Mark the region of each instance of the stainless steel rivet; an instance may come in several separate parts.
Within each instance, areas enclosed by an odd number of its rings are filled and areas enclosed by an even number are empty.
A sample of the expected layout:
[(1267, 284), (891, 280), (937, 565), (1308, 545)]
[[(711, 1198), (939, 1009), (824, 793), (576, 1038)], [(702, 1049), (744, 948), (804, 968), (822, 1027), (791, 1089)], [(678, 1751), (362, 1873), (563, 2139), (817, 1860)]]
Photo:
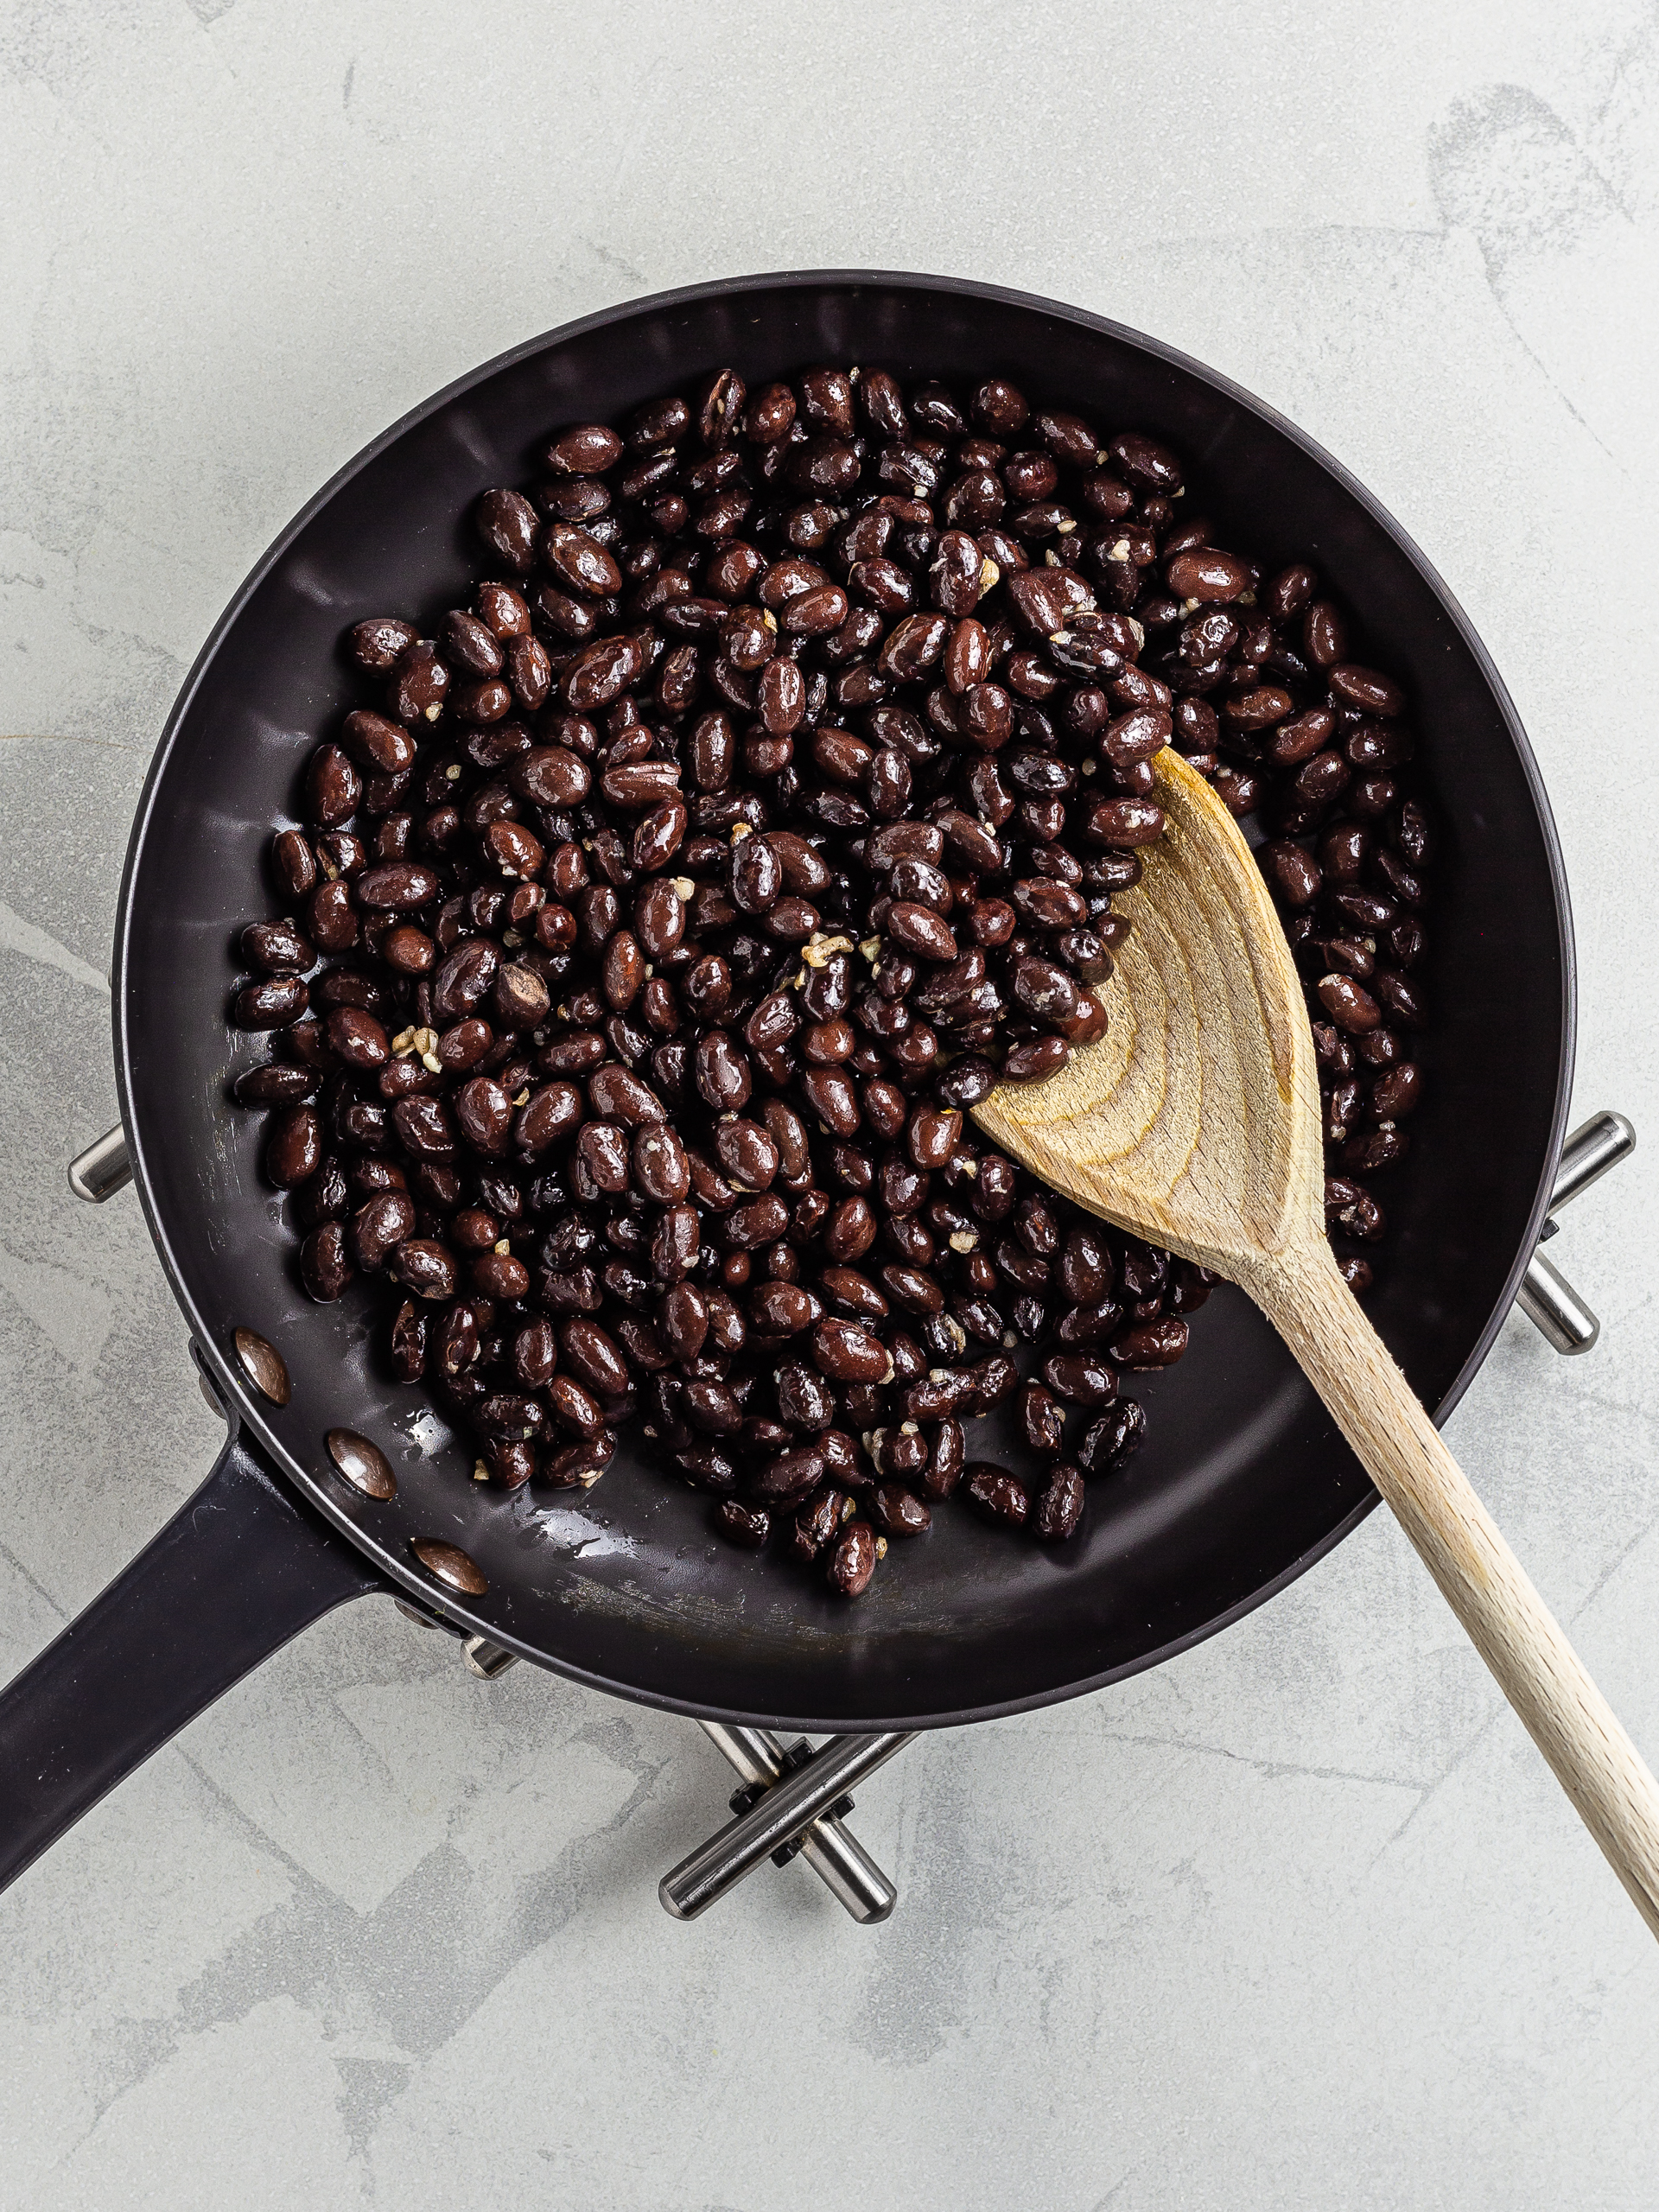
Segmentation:
[(248, 1328), (239, 1327), (233, 1333), (234, 1346), (239, 1363), (250, 1381), (268, 1400), (281, 1408), (288, 1405), (292, 1392), (289, 1373), (282, 1356), (270, 1343)]
[(437, 1580), (461, 1594), (480, 1596), (489, 1589), (487, 1580), (470, 1557), (457, 1547), (436, 1539), (413, 1539), (410, 1546), (419, 1563)]
[(373, 1499), (383, 1501), (393, 1498), (397, 1491), (395, 1476), (385, 1453), (369, 1440), (346, 1428), (334, 1428), (327, 1432), (325, 1441), (330, 1457), (340, 1475), (357, 1490)]

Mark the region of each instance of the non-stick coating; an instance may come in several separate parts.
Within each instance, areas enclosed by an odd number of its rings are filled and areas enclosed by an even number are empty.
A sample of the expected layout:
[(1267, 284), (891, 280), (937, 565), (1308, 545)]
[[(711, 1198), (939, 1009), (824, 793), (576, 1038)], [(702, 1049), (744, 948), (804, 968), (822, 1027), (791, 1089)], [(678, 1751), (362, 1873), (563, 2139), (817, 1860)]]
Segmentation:
[[(296, 1282), (294, 1237), (257, 1168), (261, 1121), (228, 1103), (226, 1074), (252, 1055), (226, 1024), (235, 932), (278, 906), (264, 871), (272, 821), (291, 816), (306, 756), (353, 696), (339, 639), (361, 617), (457, 604), (477, 558), (464, 518), (482, 488), (532, 478), (550, 429), (578, 419), (607, 419), (728, 362), (753, 384), (817, 360), (866, 363), (963, 384), (995, 372), (1109, 429), (1136, 426), (1177, 446), (1221, 537), (1274, 564), (1307, 556), (1369, 624), (1364, 652), (1409, 684), (1443, 830), (1428, 977), (1437, 1009), (1411, 1159), (1376, 1186), (1394, 1223), (1370, 1310), (1425, 1402), (1449, 1408), (1496, 1333), (1540, 1224), (1565, 1109), (1573, 1035), (1571, 943), (1559, 856), (1535, 770), (1513, 709), (1461, 613), (1400, 531), (1325, 455), (1243, 392), (1145, 338), (1080, 312), (985, 288), (906, 276), (814, 274), (705, 286), (588, 318), (479, 371), (389, 431), (327, 488), (262, 561), (214, 633), (175, 707), (140, 806), (121, 907), (115, 1022), (124, 1112), (150, 1224), (191, 1325), (278, 1465), (387, 1570), (473, 1630), (606, 1689), (682, 1709), (816, 1728), (939, 1725), (1055, 1700), (1147, 1666), (1234, 1618), (1309, 1565), (1376, 1502), (1370, 1484), (1268, 1327), (1231, 1289), (1211, 1299), (1179, 1370), (1144, 1385), (1151, 1440), (1124, 1476), (1093, 1486), (1081, 1536), (1047, 1549), (944, 1510), (930, 1539), (895, 1547), (858, 1605), (711, 1536), (709, 1503), (624, 1453), (593, 1493), (501, 1492), (470, 1479), (473, 1455), (384, 1370), (360, 1285), (335, 1306), (312, 1305)], [(322, 1439), (338, 1423), (376, 1437), (397, 1468), (397, 1500), (371, 1504), (334, 1476)], [(461, 1608), (433, 1587), (408, 1550), (420, 1535), (461, 1544), (488, 1575), (489, 1593)], [(283, 1350), (295, 1388), (280, 1412), (251, 1397), (229, 1352), (239, 1323)]]

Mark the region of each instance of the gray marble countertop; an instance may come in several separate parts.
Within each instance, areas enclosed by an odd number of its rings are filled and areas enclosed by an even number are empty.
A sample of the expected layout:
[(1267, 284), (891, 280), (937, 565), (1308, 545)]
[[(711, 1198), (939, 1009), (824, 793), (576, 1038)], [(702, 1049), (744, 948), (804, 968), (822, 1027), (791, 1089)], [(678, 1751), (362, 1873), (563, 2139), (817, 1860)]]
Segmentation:
[[(233, 585), (296, 507), (384, 423), (473, 364), (544, 327), (632, 294), (759, 267), (871, 265), (962, 272), (1079, 302), (1186, 347), (1291, 414), (1381, 495), (1461, 596), (1520, 703), (1554, 800), (1575, 897), (1582, 1006), (1579, 1113), (1614, 1105), (1659, 1138), (1652, 651), (1659, 373), (1659, 15), (1633, 0), (1211, 8), (1188, 0), (830, 10), (116, 0), (99, 9), (0, 7), (0, 159), (6, 178), (0, 497), (0, 1369), (4, 1377), (0, 1676), (23, 1664), (158, 1526), (208, 1468), (219, 1440), (134, 1201), (77, 1206), (62, 1162), (113, 1119), (106, 982), (113, 900), (133, 802), (171, 696)], [(1654, 2202), (1659, 1961), (1637, 1917), (1384, 1514), (1271, 1605), (1158, 1673), (1046, 1713), (925, 1740), (861, 1792), (858, 1827), (903, 1885), (891, 1923), (856, 1929), (800, 1870), (768, 1871), (694, 1927), (661, 1913), (656, 1878), (721, 1815), (728, 1778), (693, 1728), (521, 1669), (486, 1688), (383, 1604), (334, 1616), (198, 1721), (0, 1900), (0, 2208), (341, 2208), (521, 2202), (562, 2212), (892, 2211), (1644, 2209)], [(1513, 1319), (1448, 1432), (1458, 1452), (1638, 1741), (1659, 1751), (1658, 1143), (1572, 1212), (1554, 1251), (1605, 1321), (1598, 1349), (1568, 1362)]]

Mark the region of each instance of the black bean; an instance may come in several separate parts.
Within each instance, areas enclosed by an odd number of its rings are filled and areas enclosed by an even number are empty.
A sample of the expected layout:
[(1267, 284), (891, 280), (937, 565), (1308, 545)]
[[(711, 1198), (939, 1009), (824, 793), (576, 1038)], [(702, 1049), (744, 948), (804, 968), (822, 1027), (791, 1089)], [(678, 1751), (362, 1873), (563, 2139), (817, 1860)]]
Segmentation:
[(1070, 1056), (1070, 1046), (1063, 1037), (1050, 1034), (1013, 1046), (1004, 1057), (1002, 1073), (1009, 1081), (1037, 1080), (1053, 1072), (1066, 1063)]
[(613, 467), (623, 454), (623, 443), (612, 429), (597, 423), (575, 426), (562, 433), (547, 449), (546, 465), (556, 475), (601, 476)]
[(812, 1432), (828, 1428), (833, 1424), (836, 1408), (835, 1395), (828, 1385), (813, 1370), (798, 1362), (790, 1362), (779, 1370), (776, 1380), (776, 1393), (780, 1418), (793, 1427)]
[(340, 1296), (353, 1274), (347, 1256), (345, 1230), (337, 1220), (323, 1223), (305, 1239), (301, 1250), (300, 1262), (302, 1278), (308, 1294), (318, 1302), (332, 1302)]
[(285, 897), (296, 902), (308, 897), (317, 885), (317, 864), (313, 849), (302, 832), (292, 830), (277, 833), (272, 843), (272, 872)]
[(838, 1382), (879, 1382), (886, 1378), (891, 1363), (888, 1353), (879, 1340), (855, 1324), (826, 1318), (816, 1325), (811, 1340), (812, 1357), (824, 1375)]
[(320, 1116), (310, 1104), (294, 1104), (274, 1121), (266, 1145), (265, 1170), (268, 1179), (279, 1189), (294, 1188), (316, 1173), (322, 1160), (322, 1135)]
[(851, 1505), (846, 1491), (827, 1484), (813, 1492), (798, 1510), (791, 1523), (789, 1546), (790, 1555), (803, 1565), (817, 1559), (841, 1526), (844, 1508)]
[(247, 965), (270, 976), (302, 974), (315, 966), (317, 954), (292, 923), (260, 923), (249, 925), (243, 932), (240, 942), (242, 956)]
[(385, 616), (359, 622), (347, 634), (347, 650), (358, 666), (369, 673), (384, 674), (391, 671), (408, 647), (415, 642), (417, 633), (410, 623)]
[(667, 1119), (661, 1104), (649, 1087), (626, 1068), (613, 1062), (597, 1068), (588, 1085), (589, 1100), (594, 1112), (619, 1121), (631, 1128), (645, 1122)]
[(813, 1488), (824, 1475), (826, 1462), (822, 1445), (796, 1446), (778, 1452), (764, 1461), (751, 1477), (749, 1485), (754, 1496), (772, 1503), (798, 1498)]
[(303, 1065), (270, 1061), (245, 1071), (233, 1084), (233, 1092), (238, 1103), (246, 1105), (288, 1103), (314, 1096), (321, 1084), (321, 1076), (315, 1070)]
[(344, 1065), (363, 1071), (376, 1071), (385, 1066), (391, 1057), (391, 1049), (385, 1027), (375, 1016), (353, 1005), (343, 1005), (328, 1014), (324, 1027), (328, 1046)]
[(232, 1020), (241, 1028), (257, 1031), (286, 1028), (298, 1020), (307, 1009), (309, 995), (306, 983), (296, 976), (280, 976), (245, 986), (237, 995), (232, 1011)]
[(694, 1059), (697, 1090), (707, 1104), (717, 1112), (736, 1111), (747, 1103), (753, 1088), (748, 1062), (727, 1031), (717, 1029), (707, 1033), (698, 1042)]
[(964, 1471), (964, 1488), (967, 1496), (988, 1518), (1010, 1527), (1023, 1527), (1031, 1514), (1031, 1498), (1028, 1485), (1010, 1470), (991, 1462), (969, 1462)]
[(487, 546), (513, 569), (522, 572), (529, 570), (533, 558), (537, 527), (535, 512), (528, 501), (514, 491), (503, 488), (485, 493), (475, 510), (476, 526)]
[(927, 1533), (932, 1522), (930, 1507), (901, 1483), (887, 1482), (877, 1485), (870, 1495), (870, 1505), (874, 1525), (889, 1536), (915, 1536)]
[(1322, 977), (1318, 986), (1319, 1000), (1338, 1028), (1351, 1035), (1361, 1035), (1379, 1027), (1382, 1015), (1376, 1001), (1351, 976), (1333, 972)]
[(1051, 1390), (1039, 1382), (1028, 1381), (1020, 1392), (1020, 1416), (1022, 1433), (1031, 1451), (1045, 1455), (1057, 1454), (1064, 1444), (1064, 1410)]
[(749, 1505), (737, 1499), (729, 1497), (722, 1500), (716, 1509), (715, 1518), (722, 1534), (741, 1548), (757, 1549), (766, 1545), (771, 1532), (771, 1518), (764, 1509)]
[(391, 1256), (391, 1272), (404, 1287), (420, 1296), (435, 1300), (453, 1297), (455, 1286), (454, 1260), (439, 1241), (427, 1238), (413, 1238), (400, 1244)]
[(593, 535), (568, 522), (556, 520), (549, 524), (540, 541), (539, 552), (543, 563), (569, 591), (599, 599), (620, 589), (621, 574), (610, 553)]
[(1427, 1016), (1420, 988), (1404, 976), (1389, 969), (1378, 968), (1372, 981), (1376, 1000), (1386, 1008), (1391, 1021), (1408, 1029), (1421, 1029), (1426, 1026)]
[(1074, 1534), (1081, 1520), (1085, 1503), (1084, 1482), (1081, 1470), (1072, 1462), (1063, 1460), (1055, 1463), (1039, 1495), (1030, 1523), (1036, 1535), (1046, 1541), (1063, 1541)]
[(679, 1281), (688, 1275), (696, 1259), (700, 1234), (696, 1209), (686, 1203), (669, 1207), (661, 1216), (651, 1244), (652, 1266), (658, 1280), (670, 1285)]
[(1145, 1411), (1135, 1399), (1122, 1399), (1088, 1427), (1080, 1441), (1076, 1456), (1087, 1474), (1098, 1475), (1117, 1471), (1143, 1440), (1146, 1427)]
[(745, 913), (762, 915), (776, 902), (784, 887), (782, 862), (767, 838), (750, 836), (742, 840), (734, 849), (731, 873), (731, 893), (735, 904)]
[(357, 1268), (368, 1274), (384, 1268), (392, 1252), (411, 1235), (416, 1224), (416, 1208), (406, 1192), (390, 1190), (369, 1199), (355, 1216), (350, 1231), (352, 1258)]
[(945, 920), (931, 909), (911, 900), (896, 899), (889, 912), (886, 926), (892, 938), (906, 951), (914, 952), (929, 962), (953, 962), (958, 956), (957, 941)]
[(1141, 1321), (1120, 1334), (1110, 1346), (1112, 1356), (1122, 1366), (1135, 1370), (1153, 1370), (1173, 1364), (1184, 1355), (1188, 1339), (1188, 1324), (1175, 1316)]
[(867, 1589), (874, 1571), (877, 1558), (875, 1534), (868, 1522), (857, 1517), (846, 1524), (832, 1551), (828, 1567), (828, 1580), (837, 1594), (849, 1599), (859, 1597)]
[(1043, 1363), (1043, 1377), (1049, 1389), (1068, 1402), (1095, 1408), (1110, 1402), (1117, 1394), (1116, 1376), (1112, 1367), (1091, 1351), (1053, 1354)]
[(562, 1373), (555, 1375), (544, 1386), (544, 1395), (556, 1421), (586, 1436), (592, 1436), (603, 1426), (601, 1409), (594, 1395), (573, 1377)]
[(1154, 842), (1163, 834), (1164, 822), (1163, 810), (1148, 800), (1137, 798), (1099, 801), (1091, 810), (1085, 825), (1085, 836), (1091, 843), (1127, 850)]
[(391, 1327), (389, 1344), (391, 1363), (398, 1380), (408, 1384), (421, 1380), (427, 1367), (429, 1325), (428, 1316), (411, 1300), (405, 1300), (399, 1307)]
[(1373, 1086), (1369, 1103), (1370, 1115), (1379, 1121), (1401, 1121), (1416, 1109), (1421, 1099), (1422, 1080), (1420, 1067), (1408, 1061), (1397, 1064), (1379, 1077)]

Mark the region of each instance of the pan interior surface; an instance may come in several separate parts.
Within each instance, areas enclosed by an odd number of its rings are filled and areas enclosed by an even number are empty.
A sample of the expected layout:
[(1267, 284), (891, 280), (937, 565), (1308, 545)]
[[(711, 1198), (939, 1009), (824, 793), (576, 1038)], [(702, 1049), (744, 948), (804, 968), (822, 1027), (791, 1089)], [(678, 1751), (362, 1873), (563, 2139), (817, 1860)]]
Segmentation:
[[(264, 1050), (227, 1027), (236, 932), (279, 906), (265, 869), (272, 823), (292, 821), (308, 753), (359, 694), (340, 655), (341, 632), (363, 617), (461, 604), (476, 569), (466, 517), (482, 489), (532, 480), (550, 432), (575, 420), (607, 420), (728, 363), (753, 385), (817, 361), (855, 362), (963, 385), (997, 373), (1109, 430), (1136, 427), (1176, 446), (1221, 538), (1272, 566), (1309, 558), (1363, 621), (1362, 654), (1408, 683), (1440, 834), (1424, 1103), (1408, 1162), (1376, 1185), (1392, 1224), (1367, 1307), (1421, 1398), (1444, 1409), (1472, 1373), (1503, 1317), (1541, 1219), (1571, 1074), (1572, 976), (1564, 887), (1547, 808), (1515, 713), (1467, 625), (1426, 564), (1375, 504), (1302, 436), (1235, 388), (1142, 338), (1073, 310), (942, 279), (823, 276), (744, 280), (620, 308), (527, 346), (427, 404), (343, 471), (267, 556), (221, 622), (176, 706), (141, 804), (124, 891), (116, 996), (117, 1065), (142, 1197), (187, 1317), (276, 1464), (388, 1571), (474, 1630), (606, 1689), (690, 1711), (817, 1728), (941, 1725), (1054, 1700), (1150, 1664), (1236, 1617), (1312, 1562), (1376, 1502), (1375, 1492), (1266, 1323), (1230, 1287), (1205, 1306), (1179, 1369), (1131, 1383), (1149, 1409), (1149, 1440), (1121, 1477), (1092, 1484), (1081, 1534), (1052, 1549), (980, 1527), (963, 1505), (944, 1509), (927, 1540), (893, 1547), (867, 1597), (850, 1606), (775, 1560), (735, 1551), (712, 1534), (709, 1502), (623, 1451), (592, 1492), (500, 1491), (470, 1478), (473, 1457), (419, 1393), (391, 1380), (364, 1287), (321, 1307), (298, 1285), (296, 1241), (258, 1168), (262, 1121), (230, 1103), (226, 1077)], [(350, 1490), (332, 1469), (323, 1437), (341, 1425), (371, 1436), (393, 1462), (397, 1497), (378, 1504)], [(227, 1353), (238, 1324), (281, 1349), (294, 1385), (285, 1408), (253, 1402)], [(456, 1602), (423, 1576), (408, 1548), (419, 1536), (459, 1544), (488, 1578), (485, 1596)]]

